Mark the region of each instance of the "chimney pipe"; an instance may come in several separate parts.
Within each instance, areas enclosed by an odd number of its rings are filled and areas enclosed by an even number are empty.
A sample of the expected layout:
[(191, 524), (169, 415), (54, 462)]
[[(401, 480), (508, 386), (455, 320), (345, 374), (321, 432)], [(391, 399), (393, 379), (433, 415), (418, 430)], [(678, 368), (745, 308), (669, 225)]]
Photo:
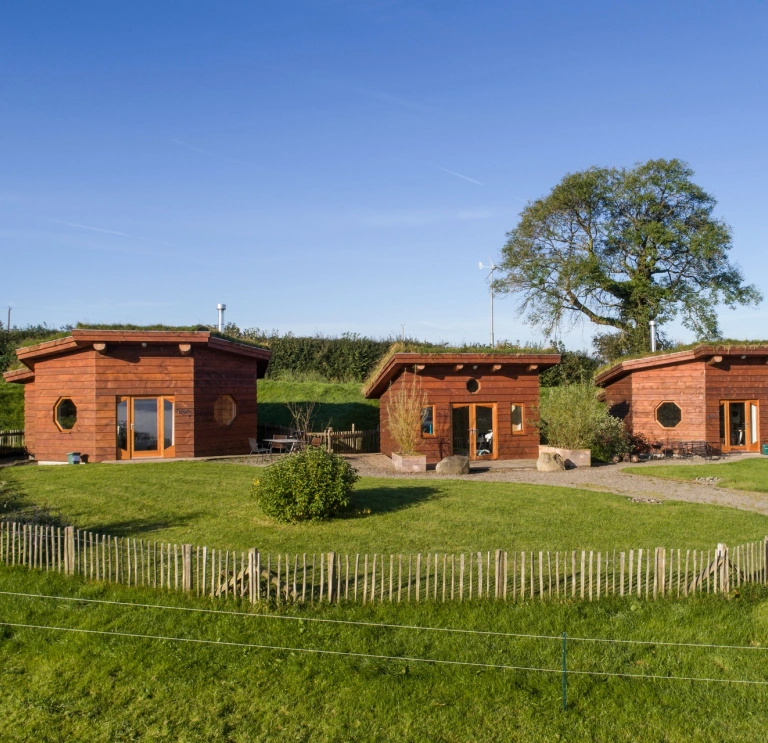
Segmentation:
[(223, 333), (224, 329), (224, 312), (226, 309), (226, 305), (222, 303), (217, 304), (218, 316), (218, 331)]
[(651, 352), (656, 352), (657, 348), (656, 323), (655, 319), (649, 322), (650, 330), (650, 334)]

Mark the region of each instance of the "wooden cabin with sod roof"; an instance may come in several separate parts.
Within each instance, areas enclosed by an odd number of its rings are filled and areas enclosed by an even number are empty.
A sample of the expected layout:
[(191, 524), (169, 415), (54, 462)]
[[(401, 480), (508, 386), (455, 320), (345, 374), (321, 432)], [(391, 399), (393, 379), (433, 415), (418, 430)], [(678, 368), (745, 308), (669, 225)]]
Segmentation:
[(628, 429), (634, 434), (643, 436), (652, 447), (673, 451), (678, 448), (696, 453), (759, 452), (762, 443), (768, 441), (768, 345), (727, 345), (703, 344), (689, 350), (652, 355), (620, 362), (596, 375), (596, 383), (604, 389), (604, 397), (611, 414), (624, 420)]
[(256, 437), (257, 425), (256, 379), (265, 375), (270, 357), (268, 350), (214, 336), (209, 331), (135, 331), (74, 329), (64, 338), (18, 349), (16, 353), (24, 368), (4, 373), (7, 382), (25, 384), (25, 434), (27, 449), (38, 461), (65, 462), (69, 452), (78, 452), (90, 463), (120, 459), (170, 458), (246, 454), (250, 451), (249, 437)]
[(362, 391), (366, 398), (380, 398), (381, 452), (390, 456), (399, 450), (388, 426), (388, 407), (392, 394), (415, 383), (424, 392), (425, 402), (422, 410), (418, 454), (427, 456), (427, 463), (435, 463), (448, 456), (463, 455), (473, 460), (534, 459), (538, 457), (539, 431), (537, 427), (539, 398), (539, 373), (560, 362), (560, 355), (549, 353), (394, 353)]

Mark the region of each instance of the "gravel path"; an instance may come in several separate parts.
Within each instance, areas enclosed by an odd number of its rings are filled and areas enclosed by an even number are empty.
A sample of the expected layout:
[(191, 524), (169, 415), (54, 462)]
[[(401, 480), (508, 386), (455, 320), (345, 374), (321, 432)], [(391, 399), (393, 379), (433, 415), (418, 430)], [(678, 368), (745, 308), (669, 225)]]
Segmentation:
[[(390, 460), (383, 455), (370, 454), (366, 455), (353, 455), (346, 457), (355, 467), (361, 476), (401, 479), (465, 479), (474, 482), (511, 482), (565, 487), (608, 492), (651, 503), (666, 500), (675, 500), (726, 506), (752, 511), (768, 515), (768, 493), (760, 493), (723, 488), (711, 483), (678, 481), (651, 477), (652, 471), (657, 464), (649, 462), (640, 465), (627, 463), (555, 472), (539, 472), (533, 467), (513, 467), (508, 469), (501, 466), (475, 471), (468, 476), (444, 476), (432, 471), (416, 474), (402, 474), (394, 472)], [(717, 460), (712, 462), (685, 460), (674, 464), (681, 467), (697, 464), (723, 463), (729, 460)], [(648, 476), (630, 474), (623, 471), (628, 467), (647, 467)], [(663, 461), (658, 465), (669, 465), (670, 461)]]

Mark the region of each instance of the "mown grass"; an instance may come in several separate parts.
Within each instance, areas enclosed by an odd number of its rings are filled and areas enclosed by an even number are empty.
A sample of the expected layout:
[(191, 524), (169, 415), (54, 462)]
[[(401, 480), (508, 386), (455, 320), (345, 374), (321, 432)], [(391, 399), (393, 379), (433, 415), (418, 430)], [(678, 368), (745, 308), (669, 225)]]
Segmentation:
[(670, 501), (659, 503), (635, 503), (625, 497), (607, 493), (554, 487), (466, 480), (413, 479), (405, 480), (364, 478), (357, 484), (349, 512), (330, 521), (298, 524), (278, 524), (265, 517), (251, 495), (251, 484), (262, 470), (244, 465), (197, 462), (178, 462), (68, 467), (36, 466), (8, 468), (2, 472), (6, 490), (19, 495), (8, 499), (11, 508), (51, 507), (79, 527), (111, 534), (243, 550), (255, 546), (263, 551), (304, 552), (398, 552), (512, 549), (625, 549), (643, 547), (708, 548), (719, 542), (731, 544), (762, 538), (768, 531), (768, 516), (731, 508)]
[[(756, 741), (768, 737), (768, 686), (569, 675), (567, 713), (561, 710), (561, 674), (418, 663), (413, 661), (330, 656), (298, 652), (0, 626), (0, 658), (2, 739), (9, 741), (398, 741), (712, 741)], [(508, 605), (477, 601), (458, 604), (269, 607), (280, 615), (548, 635), (705, 643), (748, 646), (748, 650), (568, 642), (569, 670), (767, 681), (765, 644), (768, 631), (768, 590), (755, 586), (737, 598), (706, 596), (651, 602), (617, 598), (593, 604), (558, 602)], [(560, 669), (560, 641), (430, 632), (58, 601), (0, 594), (0, 622), (382, 655)], [(78, 579), (0, 566), (0, 590), (183, 607), (252, 611), (248, 606), (168, 593), (84, 583)]]
[(690, 481), (700, 477), (711, 477), (722, 478), (718, 484), (725, 487), (756, 492), (768, 492), (768, 458), (762, 459), (750, 458), (721, 464), (678, 466), (663, 466), (627, 468), (623, 472), (648, 476), (684, 481)]
[(0, 377), (0, 431), (5, 430), (15, 430), (24, 428), (24, 385), (7, 383)]
[(257, 390), (259, 424), (290, 426), (292, 421), (286, 402), (315, 402), (314, 430), (323, 430), (330, 425), (336, 430), (350, 430), (353, 422), (358, 430), (378, 428), (379, 424), (379, 400), (366, 400), (362, 395), (360, 383), (337, 383), (317, 381), (263, 380), (259, 380)]

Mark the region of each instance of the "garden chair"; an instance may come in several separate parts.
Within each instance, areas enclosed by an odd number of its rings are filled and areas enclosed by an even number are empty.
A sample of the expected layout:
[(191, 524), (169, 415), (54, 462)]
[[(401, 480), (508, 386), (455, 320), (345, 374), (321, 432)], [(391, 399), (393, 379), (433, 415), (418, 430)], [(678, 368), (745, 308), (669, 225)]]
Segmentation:
[[(274, 440), (271, 444), (270, 453), (274, 453), (276, 449), (278, 451), (276, 453), (281, 454), (292, 449), (288, 444), (284, 444)], [(286, 439), (289, 437), (287, 435), (279, 434), (275, 434), (272, 439), (279, 440)]]
[(266, 456), (266, 455), (270, 454), (270, 450), (268, 447), (259, 445), (257, 438), (253, 438), (249, 437), (250, 454), (255, 454), (262, 457), (263, 460)]

